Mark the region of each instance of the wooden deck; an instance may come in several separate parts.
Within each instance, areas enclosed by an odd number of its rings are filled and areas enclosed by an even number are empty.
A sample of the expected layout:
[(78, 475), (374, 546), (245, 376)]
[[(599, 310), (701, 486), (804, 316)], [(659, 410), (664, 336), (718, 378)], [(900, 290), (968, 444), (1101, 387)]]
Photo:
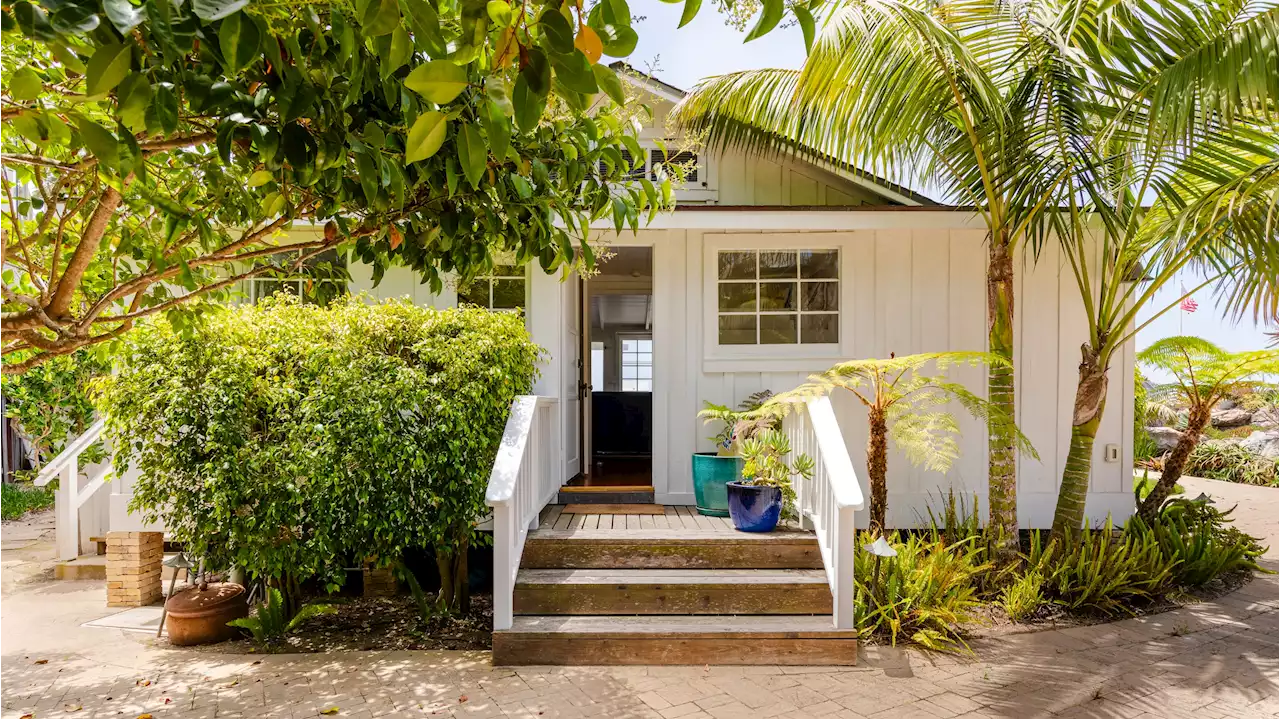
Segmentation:
[[(665, 506), (663, 514), (587, 514), (569, 513), (564, 511), (566, 505), (549, 505), (543, 512), (539, 530), (687, 530), (702, 533), (723, 533), (745, 538), (754, 536), (765, 537), (769, 535), (755, 535), (735, 530), (729, 517), (714, 517), (699, 515), (693, 506)], [(780, 525), (780, 531), (796, 530), (798, 528)]]

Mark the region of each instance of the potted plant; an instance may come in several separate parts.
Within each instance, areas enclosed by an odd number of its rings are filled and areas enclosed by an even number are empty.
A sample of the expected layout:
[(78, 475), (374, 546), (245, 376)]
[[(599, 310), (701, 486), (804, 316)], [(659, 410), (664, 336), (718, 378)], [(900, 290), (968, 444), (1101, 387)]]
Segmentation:
[(738, 451), (741, 441), (763, 428), (777, 428), (778, 420), (774, 417), (756, 415), (762, 404), (772, 396), (772, 392), (765, 390), (753, 394), (741, 403), (737, 410), (707, 402), (699, 415), (707, 424), (718, 422), (723, 426), (712, 439), (716, 445), (716, 451), (694, 453), (692, 460), (692, 468), (696, 507), (699, 514), (721, 517), (729, 516), (726, 484), (740, 478), (743, 462)]
[(792, 451), (788, 437), (779, 430), (770, 429), (742, 441), (743, 481), (728, 482), (727, 489), (729, 514), (736, 529), (749, 532), (769, 532), (775, 528), (785, 508), (793, 505), (795, 494), (791, 484), (792, 477), (797, 476), (807, 479), (812, 477), (814, 462), (808, 455), (800, 454), (789, 465), (787, 457)]

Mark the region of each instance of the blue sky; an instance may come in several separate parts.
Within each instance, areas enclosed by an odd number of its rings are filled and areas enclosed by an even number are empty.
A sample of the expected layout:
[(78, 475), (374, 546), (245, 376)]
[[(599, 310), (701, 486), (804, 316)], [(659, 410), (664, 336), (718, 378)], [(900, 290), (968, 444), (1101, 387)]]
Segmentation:
[[(800, 67), (804, 60), (803, 40), (798, 27), (780, 28), (761, 38), (745, 44), (741, 41), (744, 34), (726, 25), (709, 1), (690, 25), (677, 30), (683, 3), (671, 4), (650, 0), (632, 5), (633, 13), (646, 17), (637, 27), (640, 38), (636, 51), (626, 60), (639, 69), (648, 70), (656, 63), (656, 76), (677, 87), (691, 90), (702, 78), (740, 70), (773, 67)], [(1212, 289), (1206, 288), (1193, 295), (1200, 308), (1191, 314), (1176, 309), (1167, 312), (1140, 333), (1137, 344), (1141, 348), (1160, 338), (1180, 334), (1195, 335), (1209, 340), (1231, 351), (1263, 348), (1267, 342), (1262, 330), (1247, 319), (1238, 324), (1227, 321), (1214, 303)], [(1157, 308), (1162, 308), (1180, 296), (1179, 286), (1166, 286), (1146, 310), (1143, 321)], [(1200, 283), (1189, 275), (1185, 281), (1189, 289)]]

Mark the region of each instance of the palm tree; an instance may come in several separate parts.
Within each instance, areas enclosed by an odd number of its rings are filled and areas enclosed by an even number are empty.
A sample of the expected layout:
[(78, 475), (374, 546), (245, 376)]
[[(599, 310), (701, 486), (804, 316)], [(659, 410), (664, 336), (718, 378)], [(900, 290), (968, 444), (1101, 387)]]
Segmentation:
[(1153, 386), (1149, 391), (1154, 402), (1185, 404), (1188, 408), (1187, 429), (1166, 459), (1160, 479), (1139, 507), (1139, 514), (1148, 521), (1153, 518), (1181, 475), (1187, 460), (1210, 420), (1213, 407), (1222, 399), (1240, 392), (1272, 388), (1280, 354), (1275, 349), (1229, 353), (1209, 341), (1194, 337), (1177, 336), (1159, 340), (1138, 354), (1137, 360), (1146, 366), (1173, 376), (1173, 382)]
[(1038, 113), (1034, 78), (1053, 76), (1022, 43), (1021, 19), (999, 2), (942, 2), (934, 0), (838, 0), (821, 7), (822, 27), (801, 70), (771, 69), (733, 73), (702, 82), (674, 111), (671, 119), (688, 130), (707, 133), (709, 144), (849, 162), (882, 175), (939, 187), (983, 216), (988, 232), (987, 296), (988, 350), (1002, 359), (988, 373), (988, 399), (1004, 420), (989, 424), (989, 522), (1007, 541), (1006, 550), (1017, 549), (1017, 436), (1009, 431), (1015, 411), (1015, 382), (1013, 366), (1014, 256), (1023, 243), (1042, 239), (1048, 195), (1038, 199), (1023, 192), (1014, 178), (1025, 168), (1026, 126)]
[[(887, 503), (887, 446), (890, 438), (914, 465), (945, 473), (960, 453), (956, 437), (959, 429), (954, 415), (941, 407), (954, 401), (975, 417), (984, 419), (1015, 439), (1019, 449), (1035, 456), (1035, 450), (999, 406), (976, 395), (960, 384), (946, 380), (944, 375), (925, 374), (921, 370), (932, 363), (940, 374), (955, 365), (999, 367), (1006, 360), (994, 354), (974, 352), (943, 352), (845, 362), (810, 377), (808, 382), (791, 391), (775, 396), (759, 409), (763, 415), (776, 417), (798, 400), (830, 394), (837, 390), (849, 391), (866, 409), (868, 416), (867, 473), (870, 490), (870, 520), (873, 531), (884, 532)], [(999, 542), (1003, 540), (995, 526), (991, 537)]]
[[(1276, 118), (1276, 7), (1257, 12), (1241, 3), (1165, 0), (1152, 4), (1073, 1), (1036, 28), (1042, 51), (1053, 56), (1057, 74), (1075, 80), (1058, 83), (1062, 91), (1046, 99), (1044, 117), (1029, 139), (1030, 169), (1018, 179), (1029, 197), (1053, 194), (1057, 211), (1048, 215), (1082, 298), (1090, 330), (1082, 348), (1069, 451), (1062, 476), (1053, 526), (1055, 537), (1075, 532), (1083, 522), (1094, 440), (1104, 414), (1110, 364), (1117, 353), (1145, 327), (1198, 290), (1216, 283), (1232, 314), (1274, 323), (1277, 312), (1276, 278), (1280, 263), (1275, 241), (1277, 189)], [(1157, 292), (1189, 273), (1198, 274), (1198, 284), (1164, 306), (1151, 306)]]

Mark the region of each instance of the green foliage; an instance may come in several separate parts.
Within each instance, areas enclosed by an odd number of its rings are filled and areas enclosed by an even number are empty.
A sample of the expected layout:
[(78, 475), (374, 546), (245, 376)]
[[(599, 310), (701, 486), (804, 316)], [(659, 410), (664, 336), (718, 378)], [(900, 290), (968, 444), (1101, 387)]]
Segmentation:
[[(340, 248), (374, 267), (375, 282), (393, 264), (411, 267), (438, 293), (446, 271), (467, 279), (490, 270), (500, 252), (549, 269), (592, 267), (589, 224), (597, 219), (630, 230), (672, 203), (670, 176), (631, 181), (622, 152), (641, 155), (636, 135), (649, 110), (629, 101), (607, 59), (631, 54), (637, 39), (626, 0), (523, 4), (490, 14), (482, 1), (360, 0), (350, 3), (145, 2), (70, 0), (53, 12), (24, 0), (3, 7), (3, 77), (7, 89), (3, 126), (6, 249), (4, 316), (6, 371), (15, 372), (76, 347), (110, 341), (146, 313), (165, 312), (182, 320), (184, 305), (199, 297), (225, 299), (236, 279), (293, 270), (326, 250)], [(291, 237), (284, 255), (276, 233), (302, 218), (326, 229)]]
[[(1138, 500), (1145, 499), (1157, 483), (1157, 479), (1152, 478), (1148, 476), (1148, 470), (1143, 470), (1143, 477), (1134, 477), (1134, 489), (1135, 495)], [(1181, 494), (1185, 492), (1185, 488), (1179, 484), (1175, 484), (1172, 490), (1171, 495)]]
[(793, 476), (808, 480), (812, 478), (814, 463), (811, 457), (803, 453), (788, 461), (791, 450), (789, 438), (782, 431), (769, 429), (742, 440), (741, 447), (743, 461), (742, 482), (749, 485), (775, 487), (781, 489), (783, 500), (783, 512), (785, 516), (795, 516), (794, 503), (796, 495), (792, 482)]
[(998, 596), (998, 602), (1010, 619), (1015, 622), (1020, 622), (1032, 616), (1046, 603), (1043, 592), (1043, 588), (1045, 581), (1038, 569), (1033, 568), (1019, 576), (1001, 590)]
[[(94, 421), (95, 411), (89, 392), (89, 382), (109, 371), (110, 362), (96, 347), (58, 357), (21, 375), (5, 375), (0, 384), (6, 400), (6, 416), (13, 420), (16, 428), (35, 448), (34, 468), (37, 472), (45, 463), (60, 453), (67, 443), (82, 433)], [(82, 465), (101, 459), (102, 449), (96, 446), (81, 458)]]
[[(984, 548), (968, 538), (950, 544), (924, 533), (914, 533), (902, 536), (895, 532), (884, 537), (898, 553), (896, 557), (880, 559), (866, 551), (855, 552), (856, 627), (866, 635), (887, 635), (891, 644), (896, 644), (900, 635), (927, 649), (943, 651), (966, 647), (959, 626), (970, 620), (979, 603), (975, 587), (977, 577), (991, 568), (980, 559)], [(857, 542), (860, 546), (874, 541), (878, 535), (863, 531)]]
[(330, 605), (313, 603), (302, 606), (297, 612), (290, 616), (283, 593), (275, 587), (268, 587), (267, 592), (267, 601), (258, 604), (256, 610), (251, 616), (230, 621), (228, 625), (248, 630), (259, 645), (268, 646), (281, 640), (312, 617), (335, 612), (336, 608)]
[(1032, 546), (1028, 561), (1029, 571), (1039, 572), (1045, 580), (1044, 592), (1050, 600), (1071, 610), (1091, 609), (1109, 614), (1126, 611), (1126, 603), (1158, 596), (1173, 587), (1175, 560), (1165, 556), (1157, 542), (1149, 536), (1138, 533), (1127, 533), (1118, 538), (1114, 536), (1112, 524), (1109, 517), (1102, 527), (1068, 535), (1060, 546), (1054, 539), (1045, 547), (1039, 532), (1032, 532)]
[(718, 422), (723, 426), (713, 438), (721, 454), (738, 454), (738, 441), (752, 436), (761, 431), (780, 428), (781, 420), (773, 413), (760, 411), (761, 407), (774, 395), (771, 390), (762, 390), (752, 394), (740, 403), (736, 410), (709, 402), (704, 402), (705, 408), (697, 415), (707, 424)]
[(1264, 486), (1277, 486), (1278, 481), (1277, 464), (1276, 460), (1256, 455), (1236, 443), (1224, 442), (1198, 443), (1191, 453), (1183, 471), (1190, 476)]
[(1148, 415), (1148, 392), (1145, 378), (1141, 372), (1141, 368), (1135, 365), (1134, 372), (1134, 422), (1133, 429), (1135, 462), (1145, 460), (1158, 454), (1158, 447), (1148, 431), (1146, 422)]
[(1200, 587), (1221, 576), (1239, 572), (1260, 570), (1255, 560), (1266, 551), (1255, 539), (1231, 525), (1230, 513), (1235, 510), (1220, 511), (1207, 502), (1187, 499), (1176, 499), (1166, 502), (1150, 527), (1135, 515), (1126, 527), (1126, 532), (1154, 540), (1165, 557), (1176, 564), (1173, 571), (1177, 585), (1188, 587)]
[[(282, 295), (258, 305), (212, 315), (190, 338), (177, 333), (165, 322), (147, 322), (127, 337), (125, 360), (117, 373), (102, 380), (101, 401), (118, 466), (142, 470), (130, 509), (164, 522), (167, 531), (214, 567), (238, 566), (269, 580), (314, 576), (331, 589), (342, 583), (344, 561), (372, 558), (383, 564), (395, 564), (409, 547), (430, 550), (438, 557), (465, 556), (466, 546), (485, 537), (473, 528), (485, 512), (484, 491), (513, 397), (530, 391), (541, 351), (530, 340), (520, 315), (472, 308), (439, 311), (395, 300), (373, 305), (352, 297), (319, 308)], [(465, 586), (465, 564), (444, 577)], [(465, 590), (448, 603), (455, 609)]]
[(37, 487), (24, 484), (10, 483), (1, 483), (0, 488), (0, 517), (4, 520), (11, 520), (20, 518), (29, 512), (45, 509), (53, 506), (55, 497), (54, 485), (47, 485), (43, 487)]
[(1173, 376), (1174, 382), (1153, 385), (1149, 392), (1151, 401), (1188, 407), (1193, 415), (1199, 408), (1211, 408), (1221, 400), (1236, 395), (1272, 389), (1280, 354), (1275, 350), (1261, 350), (1242, 352), (1228, 352), (1208, 341), (1197, 337), (1175, 336), (1159, 340), (1137, 354), (1137, 363)]

